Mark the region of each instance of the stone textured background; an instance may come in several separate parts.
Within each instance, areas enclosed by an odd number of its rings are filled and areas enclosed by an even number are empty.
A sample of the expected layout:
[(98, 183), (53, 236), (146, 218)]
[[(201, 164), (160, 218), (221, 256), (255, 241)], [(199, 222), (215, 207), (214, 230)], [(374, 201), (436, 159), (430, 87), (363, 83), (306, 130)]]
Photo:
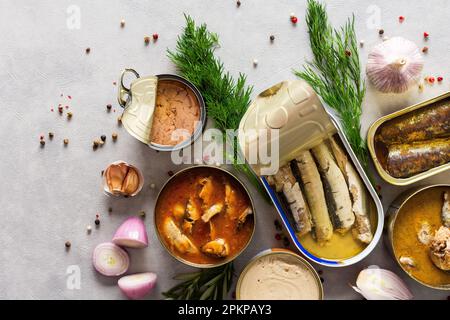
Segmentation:
[[(155, 183), (159, 188), (168, 178), (167, 171), (180, 169), (171, 164), (169, 155), (155, 152), (137, 141), (116, 125), (116, 119), (120, 111), (116, 101), (116, 88), (113, 84), (124, 67), (133, 67), (143, 75), (174, 72), (173, 66), (165, 56), (166, 48), (173, 48), (184, 24), (183, 12), (192, 15), (197, 22), (206, 22), (210, 30), (219, 33), (221, 47), (217, 52), (233, 75), (244, 72), (256, 93), (284, 79), (293, 79), (292, 68), (298, 68), (311, 56), (304, 20), (306, 1), (280, 0), (263, 1), (244, 0), (238, 9), (233, 1), (105, 1), (36, 1), (2, 0), (0, 4), (0, 28), (2, 35), (0, 54), (1, 161), (0, 208), (0, 299), (119, 299), (123, 296), (115, 284), (117, 279), (108, 279), (97, 274), (91, 266), (91, 252), (97, 244), (111, 239), (113, 232), (123, 219), (142, 210), (146, 211), (150, 245), (148, 249), (131, 251), (131, 272), (154, 271), (159, 275), (158, 284), (150, 298), (160, 298), (160, 292), (173, 286), (172, 275), (189, 270), (168, 255), (157, 240), (152, 223), (153, 206), (157, 190), (148, 189), (148, 184)], [(424, 31), (430, 32), (429, 47), (424, 74), (441, 75), (446, 79), (421, 93), (415, 88), (406, 94), (395, 96), (383, 96), (374, 92), (369, 86), (364, 105), (363, 131), (378, 117), (448, 90), (450, 75), (448, 20), (446, 13), (450, 10), (450, 2), (444, 0), (428, 1), (376, 1), (336, 0), (327, 2), (330, 18), (334, 24), (341, 24), (354, 11), (358, 36), (366, 41), (360, 55), (364, 64), (370, 48), (381, 41), (373, 17), (379, 13), (380, 23), (387, 36), (401, 35), (414, 41), (421, 47), (425, 45), (422, 35)], [(448, 294), (423, 287), (408, 279), (395, 264), (381, 240), (375, 251), (359, 264), (343, 269), (316, 268), (323, 271), (325, 294), (328, 299), (361, 299), (349, 286), (362, 268), (374, 264), (393, 270), (405, 279), (417, 299), (444, 299)], [(100, 172), (109, 163), (120, 158), (134, 164), (144, 171), (146, 182), (143, 192), (133, 199), (113, 199), (102, 194)], [(274, 207), (264, 202), (253, 190), (258, 218), (256, 235), (246, 252), (236, 260), (237, 275), (251, 257), (263, 249), (283, 245), (275, 240), (273, 222), (277, 215)], [(81, 290), (69, 290), (66, 286), (66, 268), (77, 264), (81, 270)], [(67, 28), (68, 10), (72, 4), (81, 10), (81, 29)], [(49, 109), (59, 104), (69, 104), (74, 116), (70, 122)], [(383, 203), (386, 208), (392, 199), (406, 188), (383, 186)], [(91, 141), (104, 133), (108, 136), (108, 142), (96, 152), (92, 152)], [(56, 137), (43, 148), (39, 147), (39, 134), (54, 131)], [(86, 235), (86, 225), (93, 225), (96, 212), (101, 216), (101, 227)], [(160, 39), (146, 47), (142, 41), (145, 34), (159, 33)], [(448, 172), (420, 183), (448, 182), (450, 177)], [(288, 17), (294, 11), (300, 20), (296, 27), (291, 24)], [(113, 131), (120, 133), (117, 143), (112, 143), (109, 137)], [(111, 102), (116, 112), (106, 113), (104, 106)], [(68, 253), (64, 247), (66, 239), (73, 243)], [(406, 22), (398, 24), (398, 15), (405, 15)], [(122, 30), (118, 24), (123, 17), (127, 26)], [(70, 144), (64, 148), (62, 138), (70, 138)], [(257, 69), (252, 66), (253, 58), (260, 60)], [(273, 33), (277, 39), (271, 45), (268, 38)], [(91, 54), (85, 55), (85, 47), (91, 47)], [(114, 210), (111, 215), (106, 210), (111, 206)]]

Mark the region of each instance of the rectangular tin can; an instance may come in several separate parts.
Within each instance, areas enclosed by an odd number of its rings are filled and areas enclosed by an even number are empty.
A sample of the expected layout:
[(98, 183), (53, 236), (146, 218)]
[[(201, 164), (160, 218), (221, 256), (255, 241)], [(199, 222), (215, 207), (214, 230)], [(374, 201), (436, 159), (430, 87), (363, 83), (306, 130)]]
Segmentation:
[[(363, 259), (373, 250), (381, 237), (384, 221), (384, 216), (381, 202), (345, 136), (336, 118), (324, 108), (322, 102), (311, 87), (305, 82), (301, 80), (293, 80), (282, 82), (260, 93), (252, 103), (241, 121), (239, 129), (239, 146), (244, 155), (245, 159), (248, 159), (248, 150), (252, 148), (249, 144), (254, 143), (245, 139), (245, 132), (252, 129), (280, 129), (279, 140), (279, 168), (293, 159), (301, 151), (313, 147), (324, 140), (333, 136), (338, 136), (349, 158), (362, 181), (366, 189), (367, 198), (371, 201), (371, 213), (377, 218), (376, 225), (373, 229), (373, 239), (360, 253), (350, 258), (335, 260), (318, 257), (311, 253), (301, 244), (296, 235), (288, 213), (283, 207), (281, 200), (275, 191), (268, 182), (267, 177), (261, 174), (263, 167), (260, 163), (250, 165), (263, 184), (278, 212), (293, 242), (299, 251), (310, 260), (322, 265), (333, 267), (341, 267), (353, 264)], [(268, 144), (272, 144), (269, 138)]]
[(377, 171), (383, 180), (393, 185), (402, 186), (409, 185), (427, 178), (450, 169), (450, 162), (417, 174), (407, 178), (396, 178), (390, 175), (388, 171), (383, 166), (381, 157), (376, 144), (375, 137), (380, 126), (389, 121), (401, 116), (426, 107), (443, 100), (450, 99), (450, 92), (447, 92), (438, 96), (405, 108), (382, 117), (375, 121), (368, 130), (367, 139), (368, 148), (375, 167)]

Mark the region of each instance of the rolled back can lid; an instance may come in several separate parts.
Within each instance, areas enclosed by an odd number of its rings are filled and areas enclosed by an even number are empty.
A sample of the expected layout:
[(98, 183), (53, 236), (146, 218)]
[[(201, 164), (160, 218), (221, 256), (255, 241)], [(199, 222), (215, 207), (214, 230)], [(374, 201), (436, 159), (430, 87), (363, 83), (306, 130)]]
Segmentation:
[(149, 144), (151, 141), (151, 136), (152, 120), (155, 108), (158, 78), (155, 76), (149, 76), (147, 77), (139, 78), (133, 81), (128, 92), (128, 99), (122, 115), (122, 123), (126, 130), (134, 137), (145, 144)]

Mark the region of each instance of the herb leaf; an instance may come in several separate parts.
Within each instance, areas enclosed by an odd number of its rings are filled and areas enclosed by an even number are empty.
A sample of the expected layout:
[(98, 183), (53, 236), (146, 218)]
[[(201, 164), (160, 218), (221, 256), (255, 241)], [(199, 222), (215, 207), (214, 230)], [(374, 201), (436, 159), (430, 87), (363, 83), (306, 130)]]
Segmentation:
[[(182, 34), (178, 37), (175, 51), (168, 50), (167, 55), (176, 66), (180, 74), (194, 84), (202, 94), (207, 107), (208, 116), (213, 119), (216, 127), (224, 133), (229, 129), (234, 130), (238, 129), (240, 121), (249, 106), (253, 87), (246, 85), (246, 76), (240, 73), (236, 81), (229, 73), (225, 71), (223, 63), (215, 55), (215, 51), (218, 46), (218, 38), (217, 34), (210, 32), (205, 24), (197, 26), (191, 16), (185, 15), (186, 25)], [(235, 169), (244, 174), (267, 200), (267, 195), (258, 178), (250, 167), (242, 159), (242, 155), (239, 155), (237, 141), (233, 138), (234, 153), (228, 155), (226, 150), (224, 155), (232, 162)]]
[(354, 16), (346, 22), (344, 26), (337, 30), (332, 28), (329, 22), (325, 6), (315, 0), (308, 0), (308, 6), (306, 18), (310, 40), (310, 44), (314, 58), (304, 66), (304, 71), (293, 71), (296, 75), (309, 83), (328, 105), (336, 111), (342, 122), (344, 132), (353, 150), (366, 171), (368, 166), (368, 154), (366, 144), (360, 133), (361, 125), (362, 104), (365, 92), (365, 84), (361, 77), (361, 71), (354, 22)]

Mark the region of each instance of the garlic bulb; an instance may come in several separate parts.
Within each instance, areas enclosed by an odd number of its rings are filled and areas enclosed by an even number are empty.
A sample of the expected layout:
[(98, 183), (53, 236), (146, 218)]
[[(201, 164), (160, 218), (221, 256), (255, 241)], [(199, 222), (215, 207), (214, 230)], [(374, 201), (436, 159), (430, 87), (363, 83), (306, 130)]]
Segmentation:
[(420, 78), (420, 74), (423, 68), (423, 59), (419, 49), (412, 41), (399, 37), (395, 37), (378, 44), (369, 55), (366, 68), (366, 72), (369, 79), (376, 88), (378, 90), (385, 93), (401, 93), (405, 91)]
[(362, 295), (368, 300), (409, 300), (413, 298), (413, 296), (403, 281), (394, 273), (388, 270), (382, 269), (376, 266), (370, 266), (370, 267), (361, 271), (358, 276), (356, 283), (356, 287), (351, 287), (356, 291)]

